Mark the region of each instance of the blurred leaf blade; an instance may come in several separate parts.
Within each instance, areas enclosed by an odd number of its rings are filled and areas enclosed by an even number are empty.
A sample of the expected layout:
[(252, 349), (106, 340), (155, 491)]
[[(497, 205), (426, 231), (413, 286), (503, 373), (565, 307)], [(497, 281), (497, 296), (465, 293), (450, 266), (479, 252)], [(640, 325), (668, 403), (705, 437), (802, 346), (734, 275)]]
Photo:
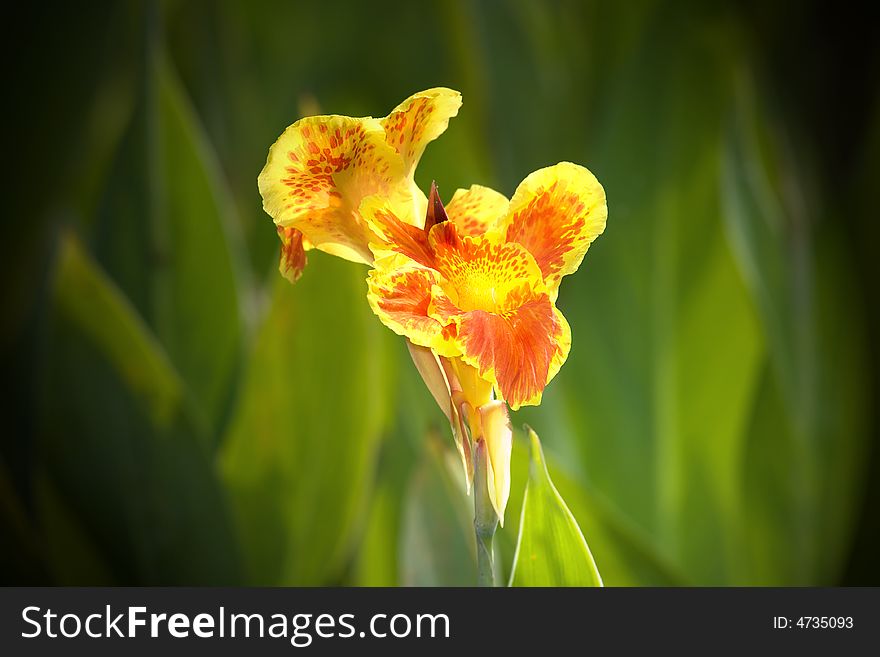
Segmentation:
[[(422, 12), (377, 12), (369, 3), (350, 3), (342, 22), (322, 3), (150, 3), (49, 12), (29, 6), (9, 41), (24, 73), (13, 80), (12, 129), (13, 160), (5, 236), (2, 352), (11, 392), (0, 406), (5, 430), (0, 438), (0, 546), (7, 581), (26, 583), (254, 583), (327, 584), (472, 583), (469, 518), (463, 518), (459, 471), (445, 472), (449, 430), (398, 340), (364, 311), (363, 286), (317, 252), (300, 286), (287, 288), (276, 273), (278, 239), (253, 183), (274, 138), (302, 114), (383, 115), (409, 94), (438, 84), (461, 90), (465, 104), (444, 135), (428, 147), (415, 175), (424, 190), (435, 179), (447, 200), (456, 187), (487, 184), (509, 196), (528, 172), (564, 159), (589, 166), (608, 191), (609, 227), (560, 290), (559, 306), (573, 328), (572, 354), (538, 406), (517, 412), (518, 418), (544, 430), (545, 463), (561, 496), (586, 535), (606, 586), (864, 584), (877, 580), (877, 500), (877, 460), (868, 448), (871, 380), (879, 365), (865, 330), (880, 325), (874, 301), (876, 222), (871, 220), (880, 152), (873, 46), (864, 28), (806, 7), (795, 16), (757, 4), (648, 2), (515, 2), (504, 11), (491, 3), (440, 3)], [(61, 282), (56, 225), (75, 227), (83, 272)], [(514, 444), (510, 509), (519, 508), (528, 475), (528, 449), (521, 437)], [(495, 542), (506, 581), (516, 546), (519, 513), (510, 513)], [(391, 397), (394, 413), (359, 426), (337, 415), (365, 412), (367, 402)], [(352, 68), (364, 29), (373, 34), (371, 57)], [(286, 326), (267, 336), (265, 302), (274, 323), (287, 312)], [(337, 356), (319, 342), (343, 336), (349, 341)], [(250, 279), (272, 269), (267, 289)], [(838, 82), (837, 68), (854, 74)]]
[(351, 263), (320, 254), (312, 257), (304, 278), (294, 286), (273, 272), (271, 306), (256, 336), (239, 399), (221, 451), (221, 468), (235, 505), (252, 579), (265, 584), (296, 583), (312, 585), (325, 583), (338, 576), (360, 528), (385, 417), (387, 405), (384, 364), (384, 336), (366, 304), (362, 269)]
[[(41, 498), (46, 529), (77, 548), (92, 573), (102, 573), (101, 578), (144, 584), (194, 584), (239, 581), (238, 557), (223, 496), (183, 384), (154, 337), (119, 290), (70, 235), (63, 236), (54, 277), (42, 394), (45, 411), (38, 430), (38, 450), (46, 469)], [(91, 581), (89, 574), (57, 563), (51, 567), (69, 583), (85, 584)], [(47, 559), (63, 559), (65, 554), (49, 550)]]
[(242, 335), (239, 288), (247, 282), (246, 271), (235, 242), (235, 222), (232, 203), (221, 180), (212, 151), (180, 84), (165, 57), (157, 56), (153, 72), (156, 97), (155, 114), (147, 128), (156, 131), (149, 151), (151, 179), (150, 212), (154, 238), (160, 261), (154, 275), (153, 292), (156, 331), (206, 417), (210, 428), (217, 426), (225, 412), (239, 358)]
[[(754, 75), (741, 70), (736, 78), (736, 93), (724, 143), (723, 216), (732, 247), (756, 302), (767, 341), (768, 362), (755, 401), (744, 472), (749, 507), (773, 500), (753, 518), (765, 531), (746, 526), (744, 551), (751, 552), (756, 560), (742, 576), (758, 582), (777, 582), (798, 583), (834, 581), (843, 555), (841, 538), (849, 533), (852, 520), (849, 510), (858, 491), (865, 445), (865, 343), (863, 323), (850, 266), (842, 255), (840, 239), (830, 228), (838, 213), (837, 204), (823, 208), (816, 179), (810, 177), (810, 167), (807, 150), (795, 151), (789, 135), (762, 101)], [(776, 477), (756, 477), (752, 469), (766, 472), (774, 463), (787, 465)], [(776, 568), (765, 560), (768, 552), (776, 552)], [(792, 544), (800, 546), (795, 555), (785, 554)], [(770, 415), (771, 404), (779, 417)]]
[(472, 523), (473, 519), (472, 498), (465, 494), (463, 479), (459, 478), (461, 467), (448, 444), (441, 443), (438, 435), (431, 433), (427, 437), (422, 460), (413, 473), (407, 488), (400, 539), (400, 583), (406, 586), (472, 586), (476, 580), (476, 559)]
[(510, 586), (602, 586), (602, 579), (586, 541), (576, 520), (551, 481), (544, 459), (541, 444), (536, 434), (529, 428), (529, 434), (531, 461), (529, 479), (524, 498), (518, 540), (510, 580)]
[(140, 399), (156, 423), (160, 425), (167, 425), (179, 410), (184, 398), (184, 386), (164, 352), (123, 295), (104, 275), (84, 251), (79, 242), (69, 234), (61, 238), (54, 296), (58, 309), (74, 325), (112, 362), (123, 381)]

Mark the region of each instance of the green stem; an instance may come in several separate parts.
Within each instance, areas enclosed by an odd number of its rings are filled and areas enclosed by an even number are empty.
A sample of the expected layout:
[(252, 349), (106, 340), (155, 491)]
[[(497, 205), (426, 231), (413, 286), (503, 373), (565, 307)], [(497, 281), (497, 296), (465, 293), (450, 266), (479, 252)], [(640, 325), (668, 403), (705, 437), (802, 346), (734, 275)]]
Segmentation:
[(476, 446), (474, 464), (474, 503), (475, 509), (474, 524), (476, 540), (478, 580), (478, 585), (482, 587), (495, 587), (493, 540), (498, 523), (498, 519), (489, 497), (487, 475), (487, 458), (485, 441), (479, 440)]

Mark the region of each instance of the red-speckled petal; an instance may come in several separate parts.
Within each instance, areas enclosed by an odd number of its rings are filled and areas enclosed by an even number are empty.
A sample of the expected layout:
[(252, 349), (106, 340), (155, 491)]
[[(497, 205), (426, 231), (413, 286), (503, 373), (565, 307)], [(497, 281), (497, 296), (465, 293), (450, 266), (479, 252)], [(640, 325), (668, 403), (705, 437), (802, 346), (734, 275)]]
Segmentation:
[(578, 165), (565, 162), (531, 173), (519, 186), (511, 200), (505, 221), (507, 241), (520, 243), (533, 255), (543, 275), (549, 294), (555, 299), (561, 278), (577, 269), (591, 243), (606, 227), (607, 209), (604, 189), (590, 171)]
[(443, 337), (444, 326), (428, 313), (434, 293), (444, 296), (439, 284), (442, 280), (436, 271), (419, 266), (402, 256), (394, 255), (377, 261), (376, 268), (370, 271), (368, 278), (368, 301), (373, 311), (386, 326), (396, 333), (407, 338), (416, 345), (432, 348), (441, 356), (457, 356), (457, 345), (447, 344)]
[(443, 288), (458, 308), (464, 311), (479, 310), (500, 314), (512, 308), (507, 305), (509, 294), (523, 287), (538, 292), (543, 292), (543, 282), (540, 270), (531, 254), (521, 245), (514, 243), (505, 243), (498, 233), (492, 232), (479, 237), (459, 236), (457, 227), (451, 221), (434, 226), (428, 238), (434, 254), (434, 266), (447, 283)]
[(382, 122), (387, 141), (400, 155), (404, 163), (406, 173), (410, 176), (429, 142), (435, 139), (446, 130), (450, 118), (456, 116), (461, 105), (461, 93), (445, 88), (434, 88), (414, 94), (395, 108)]
[(295, 228), (278, 226), (277, 230), (282, 243), (281, 255), (279, 269), (283, 276), (293, 284), (300, 278), (307, 263), (307, 259), (302, 232)]
[(409, 181), (400, 156), (386, 143), (381, 121), (370, 118), (359, 119), (332, 115), (305, 118), (290, 126), (270, 149), (267, 162), (258, 180), (265, 210), (279, 226), (299, 229), (314, 247), (349, 260), (372, 263), (372, 255), (369, 249), (370, 231), (359, 217), (358, 209), (363, 198), (371, 194), (381, 194), (394, 198), (410, 194)]
[(467, 235), (472, 236), (481, 235), (495, 228), (500, 221), (505, 217), (508, 210), (509, 203), (506, 197), (493, 189), (473, 184), (468, 190), (458, 189), (446, 207), (448, 218), (457, 226), (459, 235)]
[(478, 310), (465, 313), (457, 319), (458, 341), (462, 350), (462, 360), (476, 368), (484, 378), (493, 382), (500, 397), (506, 400), (514, 410), (523, 405), (538, 405), (546, 385), (567, 357), (571, 342), (570, 329), (546, 293), (535, 294), (525, 286), (510, 295), (507, 303), (512, 309), (499, 314)]
[(434, 259), (433, 253), (428, 243), (428, 236), (422, 228), (412, 225), (400, 217), (397, 210), (382, 196), (369, 196), (360, 206), (360, 215), (371, 230), (372, 236), (370, 246), (376, 260), (391, 254), (400, 254), (426, 267), (433, 267)]

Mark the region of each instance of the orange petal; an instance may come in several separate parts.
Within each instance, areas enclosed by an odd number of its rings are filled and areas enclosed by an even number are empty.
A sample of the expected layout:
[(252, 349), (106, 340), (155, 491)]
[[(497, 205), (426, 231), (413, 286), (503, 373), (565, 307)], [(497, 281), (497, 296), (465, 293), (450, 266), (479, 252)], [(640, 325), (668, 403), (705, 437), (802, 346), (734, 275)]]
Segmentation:
[(520, 243), (533, 255), (542, 273), (551, 297), (555, 300), (560, 279), (578, 268), (590, 244), (606, 227), (607, 209), (604, 189), (592, 173), (583, 167), (566, 162), (531, 173), (518, 187), (510, 203), (510, 207), (505, 221), (507, 241)]
[(411, 175), (427, 144), (445, 131), (450, 118), (456, 116), (461, 105), (461, 96), (459, 92), (444, 88), (433, 88), (413, 95), (401, 103), (381, 122), (385, 132), (387, 143), (397, 151), (403, 160), (406, 174)]
[(509, 203), (506, 197), (490, 188), (477, 185), (473, 185), (468, 190), (460, 189), (456, 191), (446, 208), (449, 219), (457, 226), (459, 235), (480, 235), (494, 228), (506, 215)]
[(465, 313), (457, 319), (459, 343), (462, 349), (462, 360), (478, 369), (481, 376), (494, 382), (499, 396), (507, 401), (514, 411), (522, 405), (534, 405), (540, 403), (543, 388), (567, 356), (570, 345), (570, 335), (567, 324), (560, 317), (546, 293), (535, 294), (524, 286), (514, 293), (508, 303), (516, 307), (501, 314), (497, 314), (480, 310)]
[(270, 149), (267, 162), (258, 179), (265, 211), (272, 216), (276, 224), (285, 228), (293, 227), (301, 231), (312, 245), (321, 250), (354, 261), (372, 263), (372, 255), (369, 249), (370, 232), (359, 216), (357, 210), (364, 196), (379, 193), (395, 198), (410, 195), (409, 182), (401, 158), (386, 142), (381, 122), (371, 118), (354, 118), (331, 115), (305, 118), (289, 126)]
[(432, 300), (432, 291), (440, 281), (440, 276), (436, 271), (419, 266), (402, 256), (394, 255), (377, 261), (376, 266), (368, 275), (368, 301), (373, 311), (386, 326), (399, 335), (406, 337), (416, 345), (434, 349), (441, 356), (457, 355), (456, 346), (443, 340), (443, 326), (427, 313)]
[(278, 226), (277, 230), (282, 243), (281, 255), (279, 269), (283, 276), (292, 283), (296, 282), (300, 278), (307, 263), (307, 257), (305, 253), (305, 248), (302, 232), (295, 228), (291, 227), (285, 228)]
[(423, 229), (409, 223), (400, 217), (397, 210), (389, 204), (387, 199), (378, 195), (365, 198), (360, 207), (360, 213), (372, 233), (371, 248), (377, 260), (393, 253), (400, 254), (426, 267), (433, 267), (434, 259), (433, 253), (428, 243), (428, 237)]

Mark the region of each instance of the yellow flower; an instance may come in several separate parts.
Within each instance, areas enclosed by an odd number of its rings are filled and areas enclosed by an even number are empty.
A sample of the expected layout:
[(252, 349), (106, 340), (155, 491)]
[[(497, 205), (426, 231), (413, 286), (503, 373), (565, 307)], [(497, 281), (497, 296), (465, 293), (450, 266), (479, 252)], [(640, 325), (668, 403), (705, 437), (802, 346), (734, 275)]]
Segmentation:
[(488, 495), (502, 524), (510, 489), (509, 472), (512, 434), (507, 409), (540, 403), (542, 392), (567, 358), (572, 340), (569, 325), (555, 304), (561, 279), (577, 269), (592, 241), (604, 230), (607, 214), (604, 189), (586, 168), (566, 162), (534, 172), (521, 183), (510, 200), (490, 188), (478, 186), (456, 192), (446, 208), (433, 185), (429, 199), (414, 185), (413, 172), (426, 144), (441, 134), (461, 105), (460, 93), (439, 87), (411, 96), (384, 119), (323, 116), (304, 118), (288, 128), (271, 148), (258, 182), (266, 211), (274, 218), (282, 243), (281, 272), (293, 282), (303, 272), (306, 249), (313, 248), (374, 267), (368, 278), (369, 305), (384, 324), (406, 339), (416, 366), (451, 423), (469, 487), (473, 479), (473, 449), (481, 440), (486, 444)]
[(306, 263), (305, 250), (315, 248), (356, 262), (373, 263), (369, 246), (372, 236), (358, 212), (363, 199), (371, 195), (380, 195), (403, 221), (420, 226), (424, 222), (426, 198), (413, 181), (414, 170), (427, 144), (445, 131), (449, 119), (457, 114), (462, 100), (458, 92), (443, 88), (436, 88), (412, 95), (383, 119), (347, 117), (336, 115), (306, 117), (289, 126), (270, 149), (266, 164), (259, 176), (258, 183), (265, 211), (274, 219), (282, 244), (280, 271), (292, 282), (299, 278)]
[[(472, 476), (472, 441), (486, 440), (489, 468), (489, 495), (501, 520), (509, 492), (510, 431), (504, 401), (514, 409), (540, 403), (542, 392), (567, 358), (571, 342), (570, 326), (555, 305), (561, 278), (577, 270), (591, 242), (604, 230), (607, 214), (604, 190), (593, 175), (581, 166), (565, 162), (532, 173), (520, 184), (509, 203), (501, 193), (479, 186), (457, 191), (445, 209), (433, 187), (423, 230), (411, 225), (396, 214), (394, 208), (377, 197), (368, 198), (361, 207), (362, 215), (377, 237), (371, 245), (376, 259), (368, 278), (370, 306), (385, 325), (411, 342), (420, 371), (431, 369), (430, 357), (435, 355), (449, 399), (448, 416), (456, 434), (456, 441), (469, 481)], [(427, 377), (423, 374), (442, 406), (445, 398), (437, 376)]]

